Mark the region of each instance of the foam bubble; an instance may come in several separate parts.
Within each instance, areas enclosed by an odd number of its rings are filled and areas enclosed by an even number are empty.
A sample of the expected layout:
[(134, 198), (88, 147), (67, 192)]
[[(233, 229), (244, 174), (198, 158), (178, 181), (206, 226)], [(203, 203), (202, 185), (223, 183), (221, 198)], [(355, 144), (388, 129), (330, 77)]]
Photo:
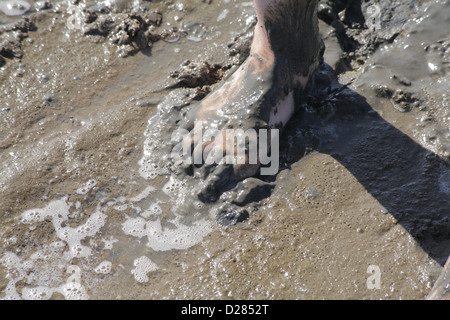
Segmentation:
[(158, 202), (154, 203), (152, 203), (149, 208), (149, 210), (152, 214), (157, 215), (158, 215), (162, 214), (162, 210), (161, 207), (160, 207)]
[(177, 179), (173, 176), (171, 176), (169, 180), (163, 187), (162, 190), (168, 195), (175, 195), (179, 193), (180, 187), (181, 189), (184, 185), (184, 183), (180, 180)]
[(113, 249), (113, 244), (116, 242), (118, 242), (118, 240), (111, 237), (109, 238), (111, 239), (102, 239), (102, 240), (104, 243), (104, 250), (109, 250)]
[(45, 217), (53, 217), (57, 219), (56, 223), (61, 222), (67, 219), (68, 211), (69, 213), (70, 205), (66, 201), (68, 197), (63, 197), (62, 199), (53, 201), (51, 202), (44, 208), (31, 209), (23, 212), (21, 216), (22, 218), (21, 222), (25, 224), (31, 224), (31, 223), (44, 221)]
[(70, 283), (66, 283), (60, 287), (57, 291), (64, 295), (65, 299), (68, 300), (85, 300), (89, 299), (89, 297), (83, 285), (77, 282), (68, 282)]
[(0, 10), (4, 12), (4, 14), (8, 15), (9, 16), (14, 16), (21, 15), (28, 11), (29, 10), (31, 6), (27, 1), (21, 0), (14, 0), (12, 1), (1, 1), (0, 4)]
[(140, 211), (140, 215), (144, 218), (149, 218), (154, 216), (158, 216), (162, 214), (162, 210), (160, 206), (159, 205), (160, 202), (158, 200), (157, 202), (151, 203), (148, 208), (148, 209), (141, 212)]
[(125, 211), (128, 207), (128, 205), (126, 204), (120, 204), (113, 207), (113, 208), (118, 211)]
[(26, 300), (46, 300), (50, 299), (54, 291), (55, 290), (49, 289), (51, 288), (43, 287), (28, 288), (24, 287), (22, 291), (22, 298)]
[(98, 182), (94, 179), (92, 179), (88, 181), (85, 186), (82, 187), (77, 189), (76, 192), (78, 194), (83, 195), (88, 193), (97, 183)]
[(97, 273), (102, 274), (106, 274), (110, 273), (112, 267), (112, 263), (110, 261), (106, 261), (106, 260), (102, 262), (93, 270)]
[(170, 227), (162, 227), (160, 218), (154, 221), (148, 221), (141, 217), (136, 218), (128, 218), (123, 224), (123, 231), (127, 234), (138, 238), (147, 237), (148, 242), (147, 245), (156, 251), (166, 251), (174, 249), (187, 249), (202, 241), (203, 238), (213, 230), (213, 222), (203, 219), (196, 221), (189, 226), (182, 223), (181, 224), (179, 216), (166, 222), (172, 226)]
[(145, 226), (146, 222), (144, 218), (139, 217), (137, 218), (129, 218), (123, 223), (122, 228), (124, 232), (125, 233), (132, 236), (140, 238), (145, 236), (146, 234)]
[(5, 277), (8, 281), (5, 290), (2, 292), (6, 295), (2, 298), (5, 300), (18, 300), (22, 297), (17, 293), (15, 283), (22, 280), (26, 279), (28, 272), (33, 266), (33, 261), (22, 261), (15, 253), (11, 252), (5, 252), (0, 259), (0, 263), (7, 269), (7, 273)]
[(0, 264), (1, 262), (9, 271), (14, 270), (15, 278), (20, 280), (24, 278), (27, 274), (27, 270), (32, 268), (34, 266), (33, 265), (32, 261), (26, 261), (22, 262), (21, 260), (15, 253), (11, 252), (5, 252), (5, 253), (0, 260)]
[(9, 280), (4, 291), (3, 290), (4, 295), (3, 300), (20, 300), (20, 296), (17, 292), (16, 290), (15, 283), (11, 277), (12, 276), (7, 275), (5, 278)]
[(155, 179), (158, 176), (162, 173), (162, 170), (157, 163), (154, 162), (145, 156), (145, 152), (144, 151), (144, 156), (139, 162), (140, 166), (139, 170), (140, 174), (144, 179), (151, 180)]
[(128, 199), (132, 202), (138, 202), (148, 197), (151, 192), (157, 190), (152, 186), (147, 186), (140, 194), (135, 197)]
[(67, 226), (63, 226), (68, 218), (70, 207), (71, 209), (71, 204), (67, 203), (67, 197), (63, 197), (62, 199), (53, 201), (43, 208), (28, 210), (22, 213), (22, 223), (29, 224), (40, 221), (44, 221), (45, 218), (50, 217), (52, 221), (56, 234), (60, 239), (67, 243), (69, 247), (69, 251), (65, 253), (69, 258), (75, 258), (86, 257), (91, 254), (91, 249), (88, 247), (81, 244), (82, 240), (87, 237), (91, 237), (98, 233), (101, 227), (105, 224), (106, 216), (102, 211), (100, 205), (97, 206), (97, 211), (92, 214), (84, 224), (74, 228)]
[(137, 281), (141, 283), (148, 282), (149, 280), (147, 273), (154, 271), (158, 269), (158, 266), (154, 263), (147, 257), (143, 256), (134, 260), (134, 265), (136, 268), (131, 270), (131, 272), (134, 276)]

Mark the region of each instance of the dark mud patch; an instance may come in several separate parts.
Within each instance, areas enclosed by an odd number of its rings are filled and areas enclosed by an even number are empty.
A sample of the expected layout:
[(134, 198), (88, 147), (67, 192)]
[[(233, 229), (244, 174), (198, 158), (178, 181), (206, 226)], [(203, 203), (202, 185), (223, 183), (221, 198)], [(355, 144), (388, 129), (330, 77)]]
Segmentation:
[[(219, 82), (223, 77), (225, 72), (233, 66), (231, 65), (223, 65), (217, 64), (211, 65), (206, 61), (199, 65), (190, 61), (186, 61), (182, 63), (182, 69), (176, 70), (170, 73), (170, 77), (175, 79), (175, 83), (167, 86), (164, 90), (168, 90), (178, 88), (197, 88), (204, 91), (209, 89), (202, 88), (206, 86), (211, 86)], [(199, 101), (199, 96), (195, 98)]]
[(1, 60), (0, 63), (1, 65), (5, 64), (5, 60), (2, 57), (9, 59), (19, 58), (19, 59), (23, 57), (22, 42), (28, 37), (28, 33), (31, 32), (36, 31), (36, 25), (33, 18), (26, 17), (21, 20), (10, 25), (0, 26), (0, 56)]

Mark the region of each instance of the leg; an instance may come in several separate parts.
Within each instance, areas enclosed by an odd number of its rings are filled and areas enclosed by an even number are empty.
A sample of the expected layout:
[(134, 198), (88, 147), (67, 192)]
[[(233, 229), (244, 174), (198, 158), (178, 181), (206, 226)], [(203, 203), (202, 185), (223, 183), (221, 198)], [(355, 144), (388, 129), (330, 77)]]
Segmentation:
[[(227, 129), (257, 129), (282, 128), (294, 114), (295, 106), (305, 96), (310, 78), (320, 64), (324, 46), (319, 36), (317, 16), (317, 0), (253, 0), (258, 20), (254, 33), (254, 37), (249, 57), (232, 76), (204, 99), (192, 110), (185, 123), (186, 128), (193, 129), (195, 123), (200, 122), (205, 129), (213, 128), (224, 131), (223, 138)], [(242, 164), (222, 164), (194, 167), (202, 178), (206, 180), (205, 188), (201, 195), (204, 200), (214, 200), (217, 196), (219, 189), (230, 182), (241, 180), (257, 173), (259, 162), (255, 164), (246, 161)], [(201, 152), (204, 157), (219, 146), (222, 151), (228, 154), (236, 152), (236, 145), (228, 144), (223, 140), (218, 139), (207, 141), (202, 141), (202, 135), (194, 133), (191, 142), (193, 152)], [(246, 155), (248, 161), (248, 149)]]

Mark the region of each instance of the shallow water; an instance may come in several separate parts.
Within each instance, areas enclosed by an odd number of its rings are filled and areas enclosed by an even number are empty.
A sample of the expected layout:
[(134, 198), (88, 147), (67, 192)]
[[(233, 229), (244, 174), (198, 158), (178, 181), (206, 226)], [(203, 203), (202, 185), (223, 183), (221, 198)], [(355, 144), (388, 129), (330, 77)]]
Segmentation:
[[(173, 5), (161, 1), (147, 4), (162, 11), (163, 22), (158, 31), (176, 26), (189, 29), (186, 34), (171, 33), (166, 41), (156, 41), (151, 47), (122, 59), (124, 49), (100, 37), (88, 36), (69, 28), (67, 22), (71, 15), (65, 6), (43, 11), (36, 20), (37, 30), (28, 32), (21, 44), (22, 58), (8, 58), (1, 69), (0, 160), (3, 164), (0, 179), (0, 280), (1, 298), (6, 299), (145, 299), (149, 298), (240, 299), (421, 299), (427, 295), (449, 253), (449, 228), (448, 109), (448, 51), (444, 40), (449, 8), (444, 0), (416, 14), (429, 19), (413, 20), (401, 27), (406, 31), (392, 42), (368, 52), (368, 56), (354, 71), (342, 72), (339, 79), (348, 89), (337, 85), (314, 101), (287, 126), (281, 153), (282, 169), (278, 175), (266, 181), (274, 186), (268, 196), (245, 205), (249, 219), (228, 228), (216, 222), (221, 203), (207, 205), (193, 199), (191, 182), (154, 169), (152, 159), (164, 160), (165, 153), (148, 147), (160, 146), (164, 151), (164, 141), (158, 134), (169, 134), (169, 123), (159, 122), (155, 114), (199, 99), (197, 87), (160, 90), (179, 81), (170, 73), (205, 63), (220, 65), (226, 77), (242, 59), (239, 55), (229, 55), (236, 46), (235, 36), (245, 32), (254, 22), (251, 2), (215, 1), (209, 5), (192, 1), (181, 1)], [(322, 23), (321, 30), (328, 33), (326, 61), (333, 65), (343, 52), (331, 28)], [(374, 265), (381, 273), (381, 285), (376, 289), (367, 284)], [(379, 93), (398, 89), (418, 95), (417, 100)], [(422, 62), (413, 70), (405, 57)]]

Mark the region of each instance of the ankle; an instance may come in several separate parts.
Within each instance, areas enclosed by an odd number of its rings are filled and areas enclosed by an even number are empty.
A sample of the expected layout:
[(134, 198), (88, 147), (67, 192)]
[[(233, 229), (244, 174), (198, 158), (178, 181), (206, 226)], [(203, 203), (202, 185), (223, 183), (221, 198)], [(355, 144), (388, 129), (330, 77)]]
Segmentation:
[(290, 69), (292, 73), (299, 75), (308, 76), (317, 66), (323, 46), (319, 33), (317, 15), (317, 0), (285, 0), (276, 2), (272, 1), (270, 5), (262, 6), (263, 10), (258, 13), (259, 20), (255, 32), (255, 51), (263, 51), (269, 48), (277, 64), (281, 63)]
[(262, 23), (258, 22), (255, 27), (253, 40), (252, 45), (250, 51), (250, 55), (261, 59), (270, 64), (272, 64), (275, 60), (275, 55), (270, 44), (267, 33), (265, 27)]

